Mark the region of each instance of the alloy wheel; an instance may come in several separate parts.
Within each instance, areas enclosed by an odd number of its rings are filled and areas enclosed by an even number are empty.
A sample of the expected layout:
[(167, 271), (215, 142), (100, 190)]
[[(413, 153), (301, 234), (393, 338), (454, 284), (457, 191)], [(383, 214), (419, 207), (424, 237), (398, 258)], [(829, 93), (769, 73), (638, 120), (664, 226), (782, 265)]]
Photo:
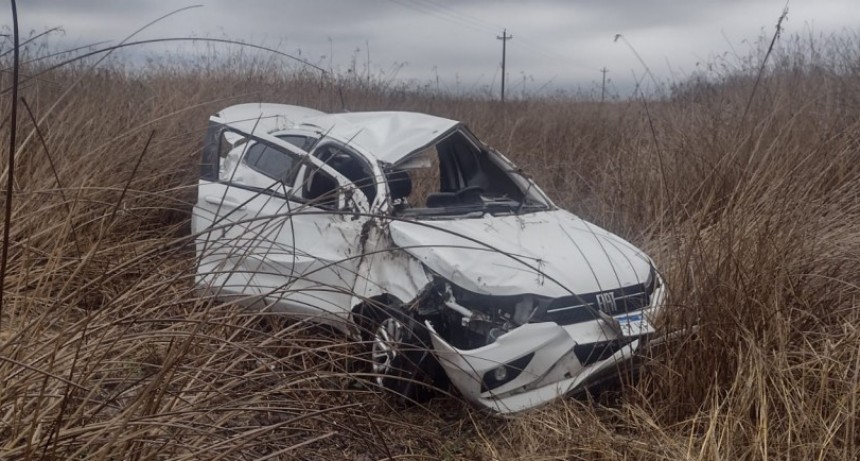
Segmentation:
[(402, 342), (404, 336), (405, 328), (401, 322), (393, 318), (389, 317), (381, 321), (375, 332), (372, 347), (373, 370), (376, 376), (376, 380), (379, 385), (383, 385), (384, 378), (389, 373), (398, 354), (398, 344)]

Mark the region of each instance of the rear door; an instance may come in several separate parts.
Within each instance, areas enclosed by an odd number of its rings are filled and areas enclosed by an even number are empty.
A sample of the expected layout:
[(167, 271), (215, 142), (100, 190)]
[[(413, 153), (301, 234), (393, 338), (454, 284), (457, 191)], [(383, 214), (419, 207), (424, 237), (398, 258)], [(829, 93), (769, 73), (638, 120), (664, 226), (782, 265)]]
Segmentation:
[[(198, 262), (197, 284), (219, 297), (231, 297), (247, 304), (300, 314), (319, 315), (322, 311), (339, 317), (346, 316), (350, 307), (361, 253), (359, 237), (368, 211), (368, 202), (349, 180), (296, 146), (303, 143), (300, 134), (287, 134), (288, 139), (262, 134), (252, 134), (229, 126), (214, 117), (207, 138), (192, 225), (195, 233)], [(316, 192), (312, 197), (307, 192), (312, 189)]]

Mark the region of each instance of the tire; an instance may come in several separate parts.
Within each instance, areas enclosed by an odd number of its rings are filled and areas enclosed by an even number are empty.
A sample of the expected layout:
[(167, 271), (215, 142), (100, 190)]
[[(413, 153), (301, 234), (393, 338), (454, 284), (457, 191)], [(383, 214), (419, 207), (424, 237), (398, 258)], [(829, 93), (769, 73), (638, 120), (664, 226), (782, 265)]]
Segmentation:
[(373, 382), (381, 388), (406, 401), (424, 402), (434, 395), (435, 385), (444, 374), (432, 351), (432, 343), (426, 327), (399, 308), (399, 304), (391, 305), (363, 305), (358, 314), (357, 319), (368, 353)]

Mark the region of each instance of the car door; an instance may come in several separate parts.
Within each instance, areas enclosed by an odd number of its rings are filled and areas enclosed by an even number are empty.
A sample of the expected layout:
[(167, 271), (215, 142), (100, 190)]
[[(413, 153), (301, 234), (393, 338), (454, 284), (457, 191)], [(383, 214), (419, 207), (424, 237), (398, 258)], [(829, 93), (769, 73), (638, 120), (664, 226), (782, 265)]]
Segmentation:
[[(229, 126), (214, 118), (208, 133), (197, 200), (192, 221), (198, 258), (197, 284), (218, 297), (230, 297), (246, 304), (299, 314), (319, 315), (322, 311), (342, 318), (348, 314), (362, 252), (359, 247), (362, 227), (367, 220), (368, 202), (347, 178), (295, 146), (298, 142), (264, 134), (252, 134)], [(306, 191), (326, 185), (331, 189), (327, 194), (311, 196)]]

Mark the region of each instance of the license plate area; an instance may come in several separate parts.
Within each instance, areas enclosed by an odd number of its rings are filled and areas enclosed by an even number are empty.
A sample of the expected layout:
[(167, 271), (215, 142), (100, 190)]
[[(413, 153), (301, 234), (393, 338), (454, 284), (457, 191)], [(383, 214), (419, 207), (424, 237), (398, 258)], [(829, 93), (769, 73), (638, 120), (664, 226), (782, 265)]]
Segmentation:
[(655, 330), (642, 311), (635, 311), (613, 317), (619, 324), (621, 334), (625, 337), (632, 337), (645, 335), (653, 333)]

